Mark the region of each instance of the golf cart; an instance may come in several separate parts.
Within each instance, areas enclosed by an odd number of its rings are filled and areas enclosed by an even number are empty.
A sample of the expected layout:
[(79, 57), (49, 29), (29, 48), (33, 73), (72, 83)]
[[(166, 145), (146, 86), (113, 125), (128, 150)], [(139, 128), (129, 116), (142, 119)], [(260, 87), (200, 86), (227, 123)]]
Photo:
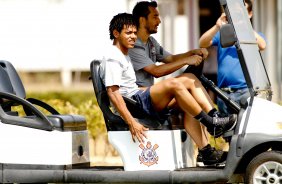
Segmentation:
[[(88, 137), (85, 118), (79, 115), (63, 115), (47, 104), (35, 99), (26, 99), (23, 85), (14, 67), (8, 61), (0, 61), (0, 121), (0, 136), (2, 152), (0, 154), (0, 183), (60, 183), (64, 182), (71, 183), (210, 183), (215, 182), (220, 183), (271, 183), (275, 184), (282, 183), (282, 115), (282, 107), (270, 101), (272, 93), (270, 84), (253, 32), (243, 0), (219, 0), (227, 16), (229, 23), (221, 29), (222, 46), (235, 45), (250, 93), (250, 98), (243, 99), (241, 103), (237, 104), (226, 97), (218, 88), (195, 69), (188, 68), (186, 72), (195, 72), (205, 86), (211, 89), (231, 107), (238, 115), (238, 121), (235, 129), (223, 135), (229, 144), (229, 151), (225, 165), (213, 166), (196, 166), (193, 155), (194, 149), (188, 136), (181, 125), (177, 125), (178, 117), (172, 114), (163, 122), (148, 115), (136, 106), (136, 102), (130, 99), (124, 98), (128, 108), (136, 119), (150, 129), (147, 133), (148, 137), (145, 143), (133, 142), (127, 126), (121, 117), (113, 113), (109, 107), (110, 103), (106, 92), (99, 75), (100, 60), (94, 60), (91, 64), (91, 76), (96, 97), (104, 116), (109, 141), (116, 149), (122, 158), (123, 166), (90, 167), (89, 158)], [(20, 116), (11, 106), (21, 105), (26, 112), (26, 116)], [(46, 109), (52, 115), (45, 115), (33, 105), (38, 105)]]

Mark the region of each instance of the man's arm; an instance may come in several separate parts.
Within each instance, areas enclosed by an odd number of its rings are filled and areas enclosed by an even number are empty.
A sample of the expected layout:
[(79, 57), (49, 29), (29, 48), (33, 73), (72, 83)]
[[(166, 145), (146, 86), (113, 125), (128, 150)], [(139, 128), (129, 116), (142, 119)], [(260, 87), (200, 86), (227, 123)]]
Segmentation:
[(212, 44), (212, 40), (213, 38), (219, 30), (222, 25), (227, 23), (226, 17), (227, 16), (223, 13), (218, 19), (215, 25), (207, 31), (200, 37), (199, 44), (200, 47), (207, 48), (211, 46)]
[(150, 129), (144, 127), (144, 126), (137, 122), (128, 110), (125, 103), (123, 98), (119, 91), (119, 87), (117, 86), (110, 86), (108, 87), (107, 88), (107, 93), (112, 103), (115, 107), (123, 119), (128, 125), (132, 136), (133, 141), (135, 142), (135, 137), (137, 138), (139, 142), (144, 142), (144, 137), (147, 138), (145, 132), (143, 132)]
[[(129, 55), (132, 61), (135, 71), (142, 69), (144, 70), (151, 75), (157, 78), (160, 77), (170, 74), (186, 65), (199, 65), (208, 55), (208, 51), (205, 49), (195, 49), (185, 53), (181, 54), (173, 55), (167, 53), (169, 52), (162, 52), (163, 54), (158, 53), (159, 49), (157, 49), (158, 61), (165, 63), (166, 64), (160, 65), (156, 65), (154, 61), (150, 58), (146, 52), (144, 46), (143, 48), (142, 44), (138, 44), (135, 48), (129, 50)], [(155, 41), (154, 40), (155, 45), (156, 49), (162, 47)], [(160, 57), (163, 56), (165, 57)]]
[(258, 44), (258, 46), (261, 51), (265, 49), (266, 47), (266, 42), (264, 38), (256, 32), (254, 31), (255, 36)]
[[(191, 50), (185, 53), (180, 54), (172, 55), (167, 56), (162, 62), (166, 63), (175, 62), (182, 60), (186, 60), (190, 58), (189, 57), (194, 55), (198, 55), (203, 57), (203, 60), (207, 58), (208, 56), (208, 51), (206, 49), (200, 48), (201, 49), (197, 49)], [(193, 61), (190, 62), (190, 64), (188, 60), (188, 64), (191, 65), (197, 65), (201, 63), (193, 63)]]
[(157, 78), (160, 77), (170, 74), (177, 70), (186, 65), (198, 65), (203, 61), (203, 57), (198, 55), (194, 55), (190, 56), (187, 57), (186, 53), (182, 54), (176, 55), (167, 56), (169, 57), (165, 58), (166, 61), (162, 61), (166, 64), (157, 65), (153, 64), (145, 67), (143, 69), (150, 74)]

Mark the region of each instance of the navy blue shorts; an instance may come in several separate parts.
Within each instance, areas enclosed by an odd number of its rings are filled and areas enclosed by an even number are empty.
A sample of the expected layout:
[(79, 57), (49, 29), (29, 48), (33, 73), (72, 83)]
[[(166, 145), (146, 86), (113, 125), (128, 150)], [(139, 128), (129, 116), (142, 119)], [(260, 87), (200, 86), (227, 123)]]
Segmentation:
[(146, 113), (150, 115), (158, 118), (159, 119), (165, 119), (168, 113), (168, 109), (165, 109), (159, 112), (158, 112), (155, 110), (151, 101), (150, 92), (150, 87), (144, 91), (140, 90), (134, 95), (131, 98), (136, 101), (139, 105)]

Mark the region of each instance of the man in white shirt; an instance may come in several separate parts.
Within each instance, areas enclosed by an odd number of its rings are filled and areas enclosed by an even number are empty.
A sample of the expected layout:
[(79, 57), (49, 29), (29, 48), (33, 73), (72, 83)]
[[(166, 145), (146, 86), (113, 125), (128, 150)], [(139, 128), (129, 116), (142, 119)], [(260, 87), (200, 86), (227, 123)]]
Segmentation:
[[(138, 88), (132, 64), (128, 55), (128, 50), (134, 47), (134, 44), (137, 38), (137, 30), (136, 25), (131, 14), (123, 13), (114, 16), (110, 23), (110, 38), (113, 39), (113, 46), (104, 58), (101, 65), (100, 75), (104, 84), (106, 87), (107, 93), (112, 104), (129, 127), (134, 142), (136, 138), (139, 142), (143, 142), (146, 137), (145, 131), (149, 129), (138, 122), (131, 114), (127, 108), (122, 96), (126, 96), (137, 101), (139, 106), (148, 114), (156, 117), (161, 116), (162, 111), (169, 106), (176, 106), (184, 112), (184, 125), (185, 123), (185, 117), (193, 117), (206, 126), (210, 133), (220, 132), (219, 137), (224, 132), (231, 130), (236, 126), (237, 115), (231, 115), (227, 117), (212, 117), (210, 112), (216, 111), (212, 105), (211, 100), (204, 95), (205, 91), (197, 85), (200, 85), (195, 82), (191, 82), (192, 74), (190, 79), (188, 80), (186, 76), (180, 76), (176, 78), (170, 78), (159, 82), (147, 88)], [(213, 148), (209, 146), (203, 155), (209, 158), (206, 163), (209, 164), (214, 164), (222, 161), (222, 155)], [(209, 144), (205, 141), (198, 141), (196, 143), (199, 148), (204, 148)]]

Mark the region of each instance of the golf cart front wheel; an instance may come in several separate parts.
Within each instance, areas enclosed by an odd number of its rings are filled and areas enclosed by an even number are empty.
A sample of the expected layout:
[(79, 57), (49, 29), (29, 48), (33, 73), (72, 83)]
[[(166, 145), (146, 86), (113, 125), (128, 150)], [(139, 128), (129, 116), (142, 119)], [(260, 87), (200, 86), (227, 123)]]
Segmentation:
[(245, 182), (245, 183), (250, 184), (281, 184), (282, 182), (282, 156), (281, 152), (269, 151), (260, 154), (253, 159), (249, 164), (246, 171)]

